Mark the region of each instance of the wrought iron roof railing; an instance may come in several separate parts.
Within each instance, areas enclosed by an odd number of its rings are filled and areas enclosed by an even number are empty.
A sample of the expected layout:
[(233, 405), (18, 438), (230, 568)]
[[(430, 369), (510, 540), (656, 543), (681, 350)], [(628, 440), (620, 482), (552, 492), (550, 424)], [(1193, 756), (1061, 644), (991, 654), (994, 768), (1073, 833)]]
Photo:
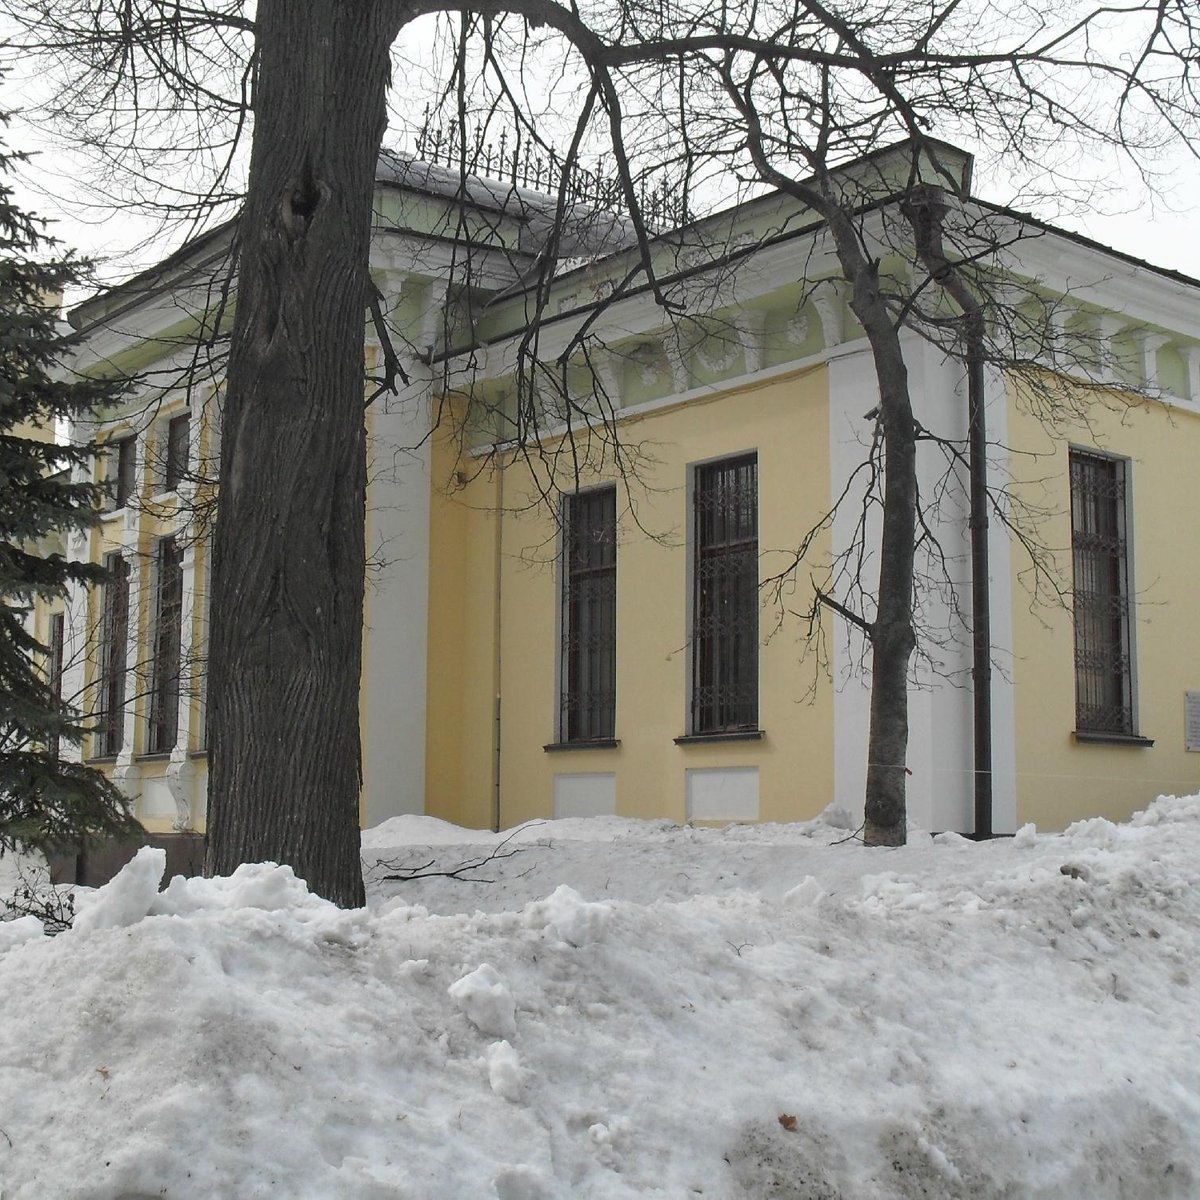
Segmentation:
[[(428, 109), (415, 141), (415, 155), (425, 162), (530, 189), (548, 195), (558, 195), (565, 175), (567, 200), (619, 213), (629, 205), (619, 179), (573, 162), (568, 170), (566, 161), (551, 147), (527, 137), (522, 139), (519, 129), (510, 141), (508, 130), (503, 128), (496, 139), (487, 138), (485, 127), (477, 127), (472, 134), (457, 123), (446, 125), (432, 123)], [(686, 193), (671, 191), (665, 182), (635, 181), (634, 200), (646, 226), (661, 231), (683, 225), (690, 219)]]

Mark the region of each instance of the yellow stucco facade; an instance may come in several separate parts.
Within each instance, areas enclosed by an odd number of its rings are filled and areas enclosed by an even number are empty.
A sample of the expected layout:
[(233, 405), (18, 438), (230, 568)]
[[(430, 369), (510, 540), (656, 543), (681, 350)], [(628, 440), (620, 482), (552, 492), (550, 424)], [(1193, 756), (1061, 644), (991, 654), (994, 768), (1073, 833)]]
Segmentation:
[[(451, 439), (442, 440), (436, 459), (431, 525), (430, 661), (427, 761), (427, 812), (468, 826), (508, 825), (554, 814), (555, 776), (602, 772), (615, 774), (617, 813), (685, 820), (685, 770), (710, 767), (758, 767), (760, 819), (783, 821), (812, 817), (831, 801), (833, 717), (829, 688), (811, 691), (812, 667), (803, 664), (798, 621), (788, 618), (761, 649), (759, 683), (760, 740), (675, 744), (687, 728), (689, 562), (687, 509), (689, 469), (695, 463), (753, 450), (758, 455), (760, 573), (764, 580), (788, 563), (800, 537), (824, 515), (829, 496), (827, 375), (818, 367), (628, 417), (619, 426), (620, 437), (640, 447), (644, 461), (632, 477), (597, 470), (578, 480), (581, 487), (618, 481), (616, 747), (544, 750), (556, 742), (559, 575), (557, 522), (520, 455), (507, 451), (474, 476)], [(773, 626), (776, 613), (767, 605), (759, 621), (764, 634)], [(559, 476), (562, 490), (573, 490), (574, 480)]]
[(1189, 502), (1200, 458), (1200, 409), (1073, 384), (1062, 412), (1077, 414), (1052, 431), (1031, 415), (1028, 394), (1011, 384), (1008, 397), (1012, 468), (1017, 494), (1045, 515), (1035, 532), (1039, 543), (1053, 551), (1060, 586), (1072, 585), (1070, 449), (1094, 451), (1126, 460), (1128, 537), (1133, 605), (1132, 638), (1135, 732), (1153, 744), (1082, 741), (1075, 733), (1074, 623), (1069, 594), (1059, 603), (1032, 603), (1030, 558), (1013, 549), (1014, 680), (1018, 820), (1056, 829), (1087, 815), (1122, 820), (1160, 794), (1190, 794), (1200, 789), (1200, 754), (1185, 750), (1185, 692), (1200, 690), (1200, 531)]
[[(135, 811), (148, 832), (156, 834), (177, 831), (180, 821), (167, 779), (173, 753), (150, 751), (149, 732), (152, 653), (156, 616), (156, 550), (160, 539), (174, 534), (185, 548), (188, 565), (178, 684), (182, 735), (175, 757), (183, 756), (188, 766), (189, 791), (203, 797), (207, 772), (204, 727), (203, 659), (207, 642), (207, 587), (210, 547), (202, 529), (204, 497), (190, 494), (186, 502), (174, 491), (165, 491), (160, 481), (167, 423), (189, 410), (185, 396), (175, 395), (149, 409), (136, 404), (128, 416), (115, 419), (104, 434), (107, 442), (130, 436), (140, 439), (136, 493), (130, 505), (104, 515), (88, 536), (88, 559), (103, 564), (110, 555), (122, 555), (129, 566), (129, 646), (137, 649), (126, 658), (126, 707), (121, 750), (115, 755), (102, 756), (98, 733), (86, 735), (82, 749), (85, 760), (111, 773), (136, 796)], [(100, 711), (99, 684), (101, 669), (104, 589), (92, 587), (83, 595), (87, 619), (76, 626), (75, 677), (82, 684), (86, 713)], [(215, 433), (210, 422), (198, 419), (209, 407), (196, 405), (191, 432), (193, 461), (213, 453)], [(186, 828), (204, 832), (204, 813), (194, 804)], [(105, 482), (112, 463), (104, 455), (98, 460), (97, 479)]]
[[(485, 226), (469, 263), (450, 252), (462, 203), (457, 179), (421, 164), (381, 183), (371, 269), (410, 379), (368, 407), (367, 579), (361, 690), (363, 825), (419, 811), (468, 827), (506, 828), (528, 819), (605, 813), (676, 820), (806, 820), (834, 803), (853, 827), (863, 809), (870, 699), (869, 653), (856, 623), (870, 620), (877, 567), (878, 476), (861, 469), (878, 432), (876, 368), (827, 239), (783, 198), (762, 196), (715, 220), (728, 254), (717, 259), (686, 229), (654, 242), (655, 266), (687, 312), (666, 317), (647, 287), (634, 286), (636, 250), (605, 224), (610, 241), (581, 239), (537, 308), (529, 290), (548, 213), (533, 196), (505, 193), (521, 220)], [(1200, 691), (1200, 658), (1192, 634), (1200, 588), (1200, 535), (1188, 519), (1187, 494), (1200, 453), (1200, 337), (1194, 283), (1048, 229), (1002, 267), (1032, 342), (996, 359), (984, 388), (994, 485), (1010, 483), (1050, 568), (1033, 600), (1023, 546), (994, 520), (989, 565), (993, 659), (991, 768), (974, 761), (966, 373), (934, 340), (903, 335), (915, 415), (927, 433), (918, 446), (924, 549), (936, 542), (916, 597), (922, 639), (909, 696), (909, 813), (923, 828), (1011, 832), (1026, 820), (1051, 829), (1092, 814), (1123, 818), (1161, 793), (1200, 789), (1200, 754), (1184, 748), (1184, 693)], [(153, 832), (204, 831), (205, 761), (201, 686), (183, 690), (177, 743), (168, 754), (147, 754), (147, 669), (154, 643), (154, 554), (159, 539), (181, 528), (177, 497), (154, 495), (153, 458), (168, 419), (191, 401), (201, 478), (215, 478), (215, 376), (141, 397), (100, 423), (101, 437), (137, 436), (139, 502), (106, 518), (79, 552), (96, 562), (119, 551), (138, 599), (131, 607), (123, 751), (101, 763), (136, 800), (135, 813)], [(785, 571), (808, 532), (821, 526), (784, 599), (760, 587), (754, 719), (696, 720), (695, 546), (691, 487), (699, 466), (755, 455), (758, 582)], [(1113, 456), (1126, 464), (1135, 736), (1101, 738), (1076, 726), (1070, 451)], [(615, 726), (609, 735), (564, 734), (562, 497), (615, 487)], [(209, 326), (205, 272), (222, 260), (213, 241), (164, 282), (155, 276), (90, 301), (81, 317), (102, 370), (181, 360), (181, 339)], [(206, 647), (207, 542), (198, 536), (186, 550), (184, 654)], [(823, 609), (819, 660), (807, 638), (813, 579), (837, 561), (852, 566), (831, 585), (852, 619)], [(975, 779), (989, 769), (994, 789), (991, 825), (977, 822)], [(745, 638), (720, 666), (714, 689), (737, 690)], [(1031, 398), (1004, 372), (1012, 361), (1040, 371), (1041, 396)], [(100, 595), (71, 624), (93, 640), (103, 621)], [(1069, 376), (1072, 417), (1038, 406)], [(901, 281), (914, 264), (891, 243), (882, 273)], [(488, 185), (466, 203), (490, 213), (502, 200)], [(889, 235), (883, 210), (862, 216), (873, 238)], [(374, 324), (367, 330), (367, 375), (381, 359)], [(77, 681), (95, 693), (95, 646)], [(979, 228), (1021, 219), (981, 210)], [(184, 327), (177, 292), (201, 307)], [(536, 307), (536, 351), (526, 339)]]

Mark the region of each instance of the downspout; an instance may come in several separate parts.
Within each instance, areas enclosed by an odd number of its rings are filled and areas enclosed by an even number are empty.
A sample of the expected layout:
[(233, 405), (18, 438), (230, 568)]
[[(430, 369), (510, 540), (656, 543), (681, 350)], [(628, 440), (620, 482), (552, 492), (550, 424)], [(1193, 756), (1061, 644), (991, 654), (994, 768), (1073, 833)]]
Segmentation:
[(973, 304), (964, 316), (967, 361), (970, 510), (973, 645), (974, 791), (975, 838), (984, 839), (993, 837), (992, 687), (989, 558), (988, 481), (987, 472), (984, 357), (984, 320), (982, 308), (971, 296)]
[(502, 829), (501, 785), (502, 683), (501, 615), (502, 595), (502, 552), (504, 521), (504, 486), (505, 464), (503, 456), (499, 454), (498, 459), (495, 509), (496, 517), (494, 567), (493, 670), (494, 693), (493, 760), (493, 826), (495, 833)]
[(961, 309), (967, 378), (968, 412), (969, 525), (971, 541), (974, 822), (974, 837), (979, 841), (993, 837), (992, 689), (987, 452), (985, 404), (985, 320), (983, 306), (961, 279), (942, 248), (941, 228), (947, 205), (942, 189), (930, 185), (921, 189), (905, 206), (915, 234), (918, 253), (933, 277)]

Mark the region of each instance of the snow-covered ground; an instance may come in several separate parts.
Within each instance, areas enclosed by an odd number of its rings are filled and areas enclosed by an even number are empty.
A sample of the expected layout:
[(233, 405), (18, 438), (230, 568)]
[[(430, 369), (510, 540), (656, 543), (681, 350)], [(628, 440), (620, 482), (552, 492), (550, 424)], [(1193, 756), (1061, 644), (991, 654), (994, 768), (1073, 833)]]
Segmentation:
[[(832, 818), (805, 825), (704, 830), (612, 819), (531, 825), (508, 841), (423, 818), (400, 818), (363, 836), (373, 884), (369, 910), (344, 913), (309, 895), (285, 868), (247, 866), (228, 879), (160, 882), (161, 856), (147, 850), (107, 888), (83, 897), (75, 929), (49, 940), (31, 919), (0, 926), (0, 1196), (1, 1200), (330, 1198), (334, 1200), (560, 1200), (638, 1197), (839, 1200), (922, 1197), (1166, 1198), (1200, 1196), (1200, 1026), (1193, 975), (1200, 960), (1200, 798), (1161, 800), (1126, 826), (1089, 820), (1058, 836), (1033, 832), (985, 845), (917, 834), (904, 850), (864, 850)], [(381, 882), (382, 875), (454, 869), (498, 853), (466, 878)]]

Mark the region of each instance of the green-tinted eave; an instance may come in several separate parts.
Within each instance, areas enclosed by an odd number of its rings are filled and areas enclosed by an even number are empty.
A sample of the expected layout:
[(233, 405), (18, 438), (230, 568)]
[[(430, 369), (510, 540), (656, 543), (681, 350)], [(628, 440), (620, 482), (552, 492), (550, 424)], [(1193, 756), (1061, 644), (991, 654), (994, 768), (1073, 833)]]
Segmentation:
[(411, 187), (381, 182), (377, 187), (373, 204), (373, 216), (376, 230), (411, 236), (447, 240), (468, 241), (478, 246), (520, 253), (525, 222), (520, 218), (478, 205), (420, 191)]
[(68, 321), (75, 330), (86, 337), (97, 329), (110, 325), (120, 315), (144, 306), (154, 296), (175, 291), (191, 279), (203, 280), (211, 277), (211, 267), (228, 253), (228, 241), (232, 236), (236, 221), (230, 220), (187, 242), (165, 259), (115, 286), (99, 293), (78, 305), (67, 314)]
[[(200, 337), (211, 338), (213, 330), (213, 313), (205, 313), (186, 317), (152, 336), (132, 341), (130, 345), (114, 354), (90, 363), (80, 363), (77, 368), (81, 374), (91, 378), (134, 377), (146, 368), (162, 361), (183, 347), (195, 347)], [(232, 323), (235, 304), (231, 301), (224, 306), (221, 322), (221, 332), (227, 333)]]
[[(747, 252), (812, 231), (824, 223), (808, 207), (776, 189), (651, 239), (649, 249), (654, 272), (660, 282), (675, 282), (733, 260)], [(535, 310), (535, 294), (525, 289), (491, 306), (476, 323), (475, 337), (478, 342), (491, 342), (510, 335), (537, 318), (556, 317), (592, 310), (600, 294), (611, 293), (636, 270), (641, 281), (630, 290), (631, 295), (646, 289), (638, 248), (632, 245), (556, 277), (541, 313)], [(906, 191), (911, 182), (913, 166), (911, 143), (904, 142), (883, 148), (834, 171), (840, 187), (862, 212), (880, 206)], [(970, 154), (949, 144), (931, 139), (924, 147), (916, 169), (921, 180), (957, 187), (964, 196), (970, 191), (973, 158)], [(688, 260), (689, 250), (700, 250), (700, 261), (694, 264)], [(711, 254), (711, 247), (728, 247), (727, 254)], [(469, 348), (457, 345), (451, 352)]]

